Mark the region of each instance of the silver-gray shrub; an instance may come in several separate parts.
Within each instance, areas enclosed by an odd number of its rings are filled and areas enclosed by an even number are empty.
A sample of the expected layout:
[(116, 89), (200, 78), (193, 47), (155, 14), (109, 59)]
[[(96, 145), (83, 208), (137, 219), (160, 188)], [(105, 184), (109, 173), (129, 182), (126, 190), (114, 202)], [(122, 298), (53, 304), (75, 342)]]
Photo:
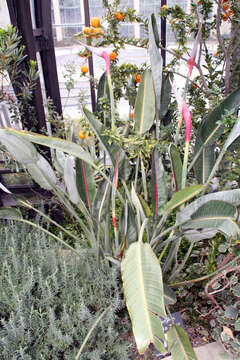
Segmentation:
[(123, 321), (119, 322), (116, 314), (123, 306), (119, 286), (118, 274), (116, 269), (108, 267), (102, 262), (98, 270), (94, 258), (89, 251), (83, 251), (80, 258), (61, 248), (51, 240), (47, 239), (43, 233), (25, 225), (10, 223), (2, 223), (0, 229), (0, 318), (0, 358), (5, 360), (22, 359), (26, 360), (51, 359), (73, 359), (81, 345), (89, 330), (104, 309), (111, 305), (111, 309), (100, 322), (89, 340), (81, 356), (82, 360), (113, 359), (120, 360), (129, 358), (127, 354), (127, 346), (122, 339), (121, 334), (125, 332)]

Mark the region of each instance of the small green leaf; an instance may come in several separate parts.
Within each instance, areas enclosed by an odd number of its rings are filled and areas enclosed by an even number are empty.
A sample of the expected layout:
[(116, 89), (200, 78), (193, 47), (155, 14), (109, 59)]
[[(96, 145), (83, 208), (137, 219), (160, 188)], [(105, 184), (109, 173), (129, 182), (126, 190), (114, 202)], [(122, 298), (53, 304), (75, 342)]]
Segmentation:
[(224, 316), (230, 319), (234, 319), (236, 320), (238, 316), (238, 309), (235, 307), (231, 305), (229, 306), (227, 306), (227, 308), (225, 310)]
[(202, 185), (195, 185), (184, 188), (183, 190), (181, 190), (174, 194), (173, 195), (170, 201), (165, 205), (164, 210), (165, 211), (167, 211), (172, 210), (181, 205), (200, 193), (202, 191), (203, 187)]
[(197, 360), (197, 357), (194, 351), (186, 333), (179, 325), (172, 325), (169, 330), (167, 335), (168, 341), (168, 348), (171, 353), (172, 357), (173, 360)]

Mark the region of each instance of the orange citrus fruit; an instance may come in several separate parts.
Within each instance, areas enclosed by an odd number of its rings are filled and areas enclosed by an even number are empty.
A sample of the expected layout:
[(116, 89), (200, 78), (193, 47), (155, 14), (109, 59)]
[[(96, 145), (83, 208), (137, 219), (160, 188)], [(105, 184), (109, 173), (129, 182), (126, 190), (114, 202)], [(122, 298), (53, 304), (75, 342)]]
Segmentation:
[(85, 132), (81, 130), (78, 132), (79, 139), (80, 138), (81, 139), (85, 139), (86, 137)]
[(124, 16), (124, 15), (119, 9), (116, 13), (116, 17), (118, 21), (119, 21), (123, 20)]
[(134, 117), (134, 112), (130, 112), (130, 118), (133, 119)]
[(112, 61), (116, 59), (117, 55), (115, 52), (111, 52), (109, 55), (110, 60)]
[(167, 9), (167, 5), (163, 5), (162, 8), (165, 12)]
[(84, 74), (86, 74), (88, 71), (88, 67), (86, 66), (82, 66), (81, 68), (81, 72)]
[(139, 83), (140, 83), (141, 79), (141, 75), (139, 74), (137, 74), (136, 77), (136, 82)]
[(100, 25), (100, 21), (99, 17), (93, 17), (91, 20), (91, 24), (94, 28), (98, 28)]

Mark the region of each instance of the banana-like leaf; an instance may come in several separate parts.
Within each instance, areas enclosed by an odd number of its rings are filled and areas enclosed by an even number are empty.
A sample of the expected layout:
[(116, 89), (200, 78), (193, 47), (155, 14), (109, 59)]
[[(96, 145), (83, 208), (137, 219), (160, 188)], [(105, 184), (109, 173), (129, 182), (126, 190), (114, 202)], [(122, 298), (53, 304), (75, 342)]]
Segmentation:
[(89, 163), (89, 164), (95, 166), (94, 161), (91, 156), (87, 151), (83, 150), (81, 146), (77, 144), (70, 141), (65, 140), (49, 136), (40, 135), (35, 133), (23, 131), (19, 131), (12, 129), (0, 129), (0, 134), (6, 134), (6, 136), (12, 135), (16, 135), (20, 138), (25, 139), (31, 142), (41, 145), (64, 152), (68, 153), (68, 154), (81, 159)]
[(117, 159), (117, 154), (119, 154), (119, 176), (125, 180), (127, 180), (129, 177), (131, 170), (130, 164), (128, 159), (123, 149), (116, 144), (114, 142), (111, 146), (108, 141), (108, 136), (102, 134), (105, 128), (103, 124), (101, 124), (89, 110), (85, 108), (83, 108), (84, 113), (96, 136), (104, 149), (106, 153), (109, 157), (111, 161), (112, 166), (115, 168)]
[(240, 235), (240, 230), (236, 223), (238, 219), (239, 215), (238, 209), (230, 203), (224, 201), (218, 200), (212, 200), (199, 207), (191, 216), (191, 220), (185, 224), (184, 223), (183, 229), (216, 229), (221, 232), (227, 237), (236, 237)]
[(194, 351), (186, 333), (183, 328), (182, 328), (178, 325), (172, 325), (169, 330), (167, 335), (168, 343), (168, 349), (171, 353), (172, 357), (173, 360), (197, 360), (197, 357)]
[(149, 22), (151, 23), (154, 37), (155, 42), (157, 47), (159, 47), (160, 41), (160, 39), (158, 29), (158, 25), (156, 19), (155, 14), (152, 14), (150, 19)]
[(152, 342), (158, 350), (163, 353), (166, 351), (161, 341), (164, 341), (164, 333), (162, 323), (160, 317), (166, 318), (166, 315), (164, 305), (164, 295), (161, 268), (155, 255), (149, 244), (138, 241), (130, 246), (122, 263), (121, 268), (125, 298), (132, 323), (133, 331), (139, 353), (143, 354)]
[(78, 159), (75, 160), (76, 168), (76, 183), (78, 192), (81, 198), (88, 207), (90, 209), (92, 208), (92, 204), (96, 191), (96, 185), (94, 179), (94, 175), (93, 168), (87, 163), (82, 160)]
[(21, 212), (17, 209), (9, 207), (1, 207), (0, 210), (0, 219), (9, 220), (17, 219), (21, 219), (22, 217), (22, 216)]
[(152, 127), (155, 117), (155, 95), (152, 75), (151, 71), (147, 69), (143, 74), (138, 91), (135, 107), (135, 129), (139, 135), (142, 135)]
[(38, 158), (38, 154), (36, 149), (35, 148), (30, 142), (23, 139), (8, 131), (10, 130), (7, 129), (0, 129), (0, 141), (7, 149), (9, 153), (13, 156), (15, 160), (23, 164), (27, 164), (31, 163), (36, 162)]
[(161, 102), (160, 111), (158, 115), (160, 120), (161, 119), (162, 119), (167, 115), (169, 106), (171, 99), (171, 91), (170, 74), (162, 74), (162, 83), (161, 98)]
[[(102, 111), (101, 102), (102, 99), (108, 100), (110, 104), (110, 94), (107, 80), (106, 73), (107, 72), (104, 72), (101, 77), (98, 84), (97, 93), (97, 104), (96, 108), (97, 112)], [(104, 118), (102, 119), (105, 126), (110, 126), (110, 117), (108, 112), (105, 112), (103, 116)]]
[[(154, 14), (152, 14), (149, 18), (149, 43), (150, 57), (152, 72), (154, 86), (155, 94), (155, 101), (157, 110), (157, 114), (161, 113), (160, 112), (161, 106), (161, 101), (162, 79), (162, 71), (163, 63), (159, 48), (157, 44), (156, 43), (154, 31), (154, 24), (156, 24), (156, 19)], [(157, 28), (155, 28), (155, 32), (156, 34), (156, 31), (158, 36)]]
[(224, 145), (224, 149), (225, 151), (227, 150), (239, 139), (240, 135), (240, 114), (238, 118), (238, 119), (230, 133)]
[(177, 299), (175, 294), (173, 290), (165, 284), (164, 285), (164, 302), (166, 306), (172, 305), (176, 303)]
[(213, 200), (217, 200), (224, 201), (233, 205), (237, 207), (238, 206), (240, 205), (240, 189), (237, 189), (233, 190), (223, 191), (212, 193), (202, 196), (188, 205), (181, 211), (177, 213), (176, 222), (179, 224), (187, 221), (192, 219), (191, 218), (192, 214), (196, 212), (199, 208), (208, 202)]
[(64, 179), (67, 189), (69, 198), (74, 204), (78, 204), (80, 199), (76, 183), (76, 171), (74, 165), (74, 158), (70, 157), (67, 157), (65, 161), (64, 172)]
[(59, 173), (63, 175), (64, 174), (64, 170), (66, 158), (65, 154), (61, 151), (57, 150), (55, 152), (55, 156), (53, 158), (53, 162), (56, 169)]
[[(226, 111), (233, 111), (237, 109), (240, 103), (240, 88), (238, 88), (218, 105), (203, 121), (200, 126), (198, 130), (196, 138), (197, 140), (195, 145), (194, 154), (196, 155), (199, 151), (202, 145), (205, 149), (205, 150), (195, 163), (194, 168), (197, 178), (200, 183), (204, 183), (210, 173), (211, 170), (214, 165), (213, 156), (212, 146), (214, 143), (224, 131), (224, 125), (219, 122)], [(205, 169), (205, 166), (208, 166), (208, 169)], [(206, 174), (203, 177), (203, 172)]]
[(152, 159), (152, 171), (151, 180), (152, 200), (152, 204), (153, 210), (155, 217), (159, 216), (164, 205), (166, 204), (168, 195), (166, 183), (166, 178), (164, 169), (161, 158), (161, 153), (156, 147), (153, 152)]
[(182, 174), (182, 163), (181, 158), (179, 152), (177, 148), (174, 144), (171, 144), (169, 148), (169, 154), (173, 176), (176, 191), (181, 190)]
[(203, 187), (202, 185), (191, 185), (193, 186), (186, 187), (182, 190), (181, 190), (176, 193), (174, 193), (171, 199), (165, 206), (163, 210), (166, 211), (172, 210), (183, 204), (192, 198), (197, 195), (202, 191)]
[(27, 164), (26, 163), (26, 167), (31, 176), (35, 182), (39, 184), (43, 189), (49, 190), (53, 190), (57, 180), (56, 176), (54, 171), (49, 163), (42, 155), (38, 154), (38, 158), (36, 162)]

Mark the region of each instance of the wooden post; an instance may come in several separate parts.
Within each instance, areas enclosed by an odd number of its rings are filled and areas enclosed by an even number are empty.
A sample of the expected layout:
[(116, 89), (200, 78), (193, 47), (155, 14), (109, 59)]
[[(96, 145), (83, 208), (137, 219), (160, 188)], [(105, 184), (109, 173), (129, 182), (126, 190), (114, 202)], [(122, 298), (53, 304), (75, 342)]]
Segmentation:
[[(36, 53), (35, 40), (32, 28), (31, 11), (30, 7), (29, 0), (7, 0), (7, 3), (12, 24), (17, 27), (17, 29), (22, 38), (22, 41), (26, 48), (26, 52), (28, 56), (25, 62), (24, 61), (24, 65), (28, 70), (28, 63), (30, 59), (36, 61)], [(30, 129), (35, 125), (36, 129), (39, 131), (46, 128), (45, 114), (44, 113), (43, 102), (40, 83), (40, 80), (38, 79), (33, 93), (33, 97), (31, 101), (31, 105), (35, 108), (37, 120), (37, 124), (30, 123), (30, 118), (28, 113), (24, 114), (22, 122), (24, 126)], [(17, 88), (14, 86), (14, 90), (17, 97)]]
[(52, 30), (51, 11), (51, 1), (47, 0), (34, 0), (35, 8), (35, 13), (36, 25), (37, 29), (42, 29), (41, 34), (39, 37), (36, 35), (38, 49), (37, 49), (40, 53), (44, 78), (45, 87), (46, 91), (46, 97), (52, 98), (55, 109), (60, 116), (62, 113), (62, 109), (58, 78), (56, 62), (54, 46)]
[[(85, 24), (86, 26), (90, 26), (90, 17), (89, 8), (89, 4), (88, 0), (83, 0), (84, 2), (84, 8)], [(96, 98), (95, 93), (94, 84), (91, 80), (90, 82), (91, 101), (92, 103), (92, 111), (95, 112), (96, 110)], [(93, 60), (92, 56), (91, 56), (89, 57), (88, 58), (89, 72), (90, 76), (94, 77)]]

